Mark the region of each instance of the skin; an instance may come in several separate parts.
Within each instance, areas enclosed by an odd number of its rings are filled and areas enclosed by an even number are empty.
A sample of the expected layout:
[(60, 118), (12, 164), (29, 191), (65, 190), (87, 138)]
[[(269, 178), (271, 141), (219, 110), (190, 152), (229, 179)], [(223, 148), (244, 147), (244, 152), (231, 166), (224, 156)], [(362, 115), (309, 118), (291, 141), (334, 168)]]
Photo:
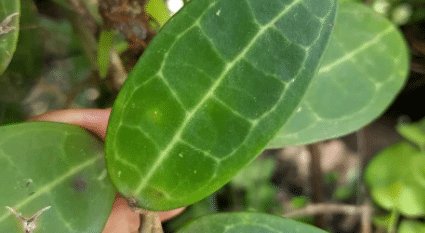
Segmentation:
[[(111, 110), (112, 109), (70, 109), (66, 110), (62, 110), (49, 112), (30, 119), (30, 121), (48, 121), (69, 123), (81, 126), (98, 135), (103, 140), (105, 139), (107, 126)], [(136, 233), (139, 226), (139, 215), (131, 211), (127, 204), (127, 201), (117, 193), (110, 216), (105, 226), (103, 233), (114, 233), (118, 232), (125, 233)], [(181, 208), (164, 212), (159, 212), (160, 221), (165, 221), (181, 213), (186, 207)]]

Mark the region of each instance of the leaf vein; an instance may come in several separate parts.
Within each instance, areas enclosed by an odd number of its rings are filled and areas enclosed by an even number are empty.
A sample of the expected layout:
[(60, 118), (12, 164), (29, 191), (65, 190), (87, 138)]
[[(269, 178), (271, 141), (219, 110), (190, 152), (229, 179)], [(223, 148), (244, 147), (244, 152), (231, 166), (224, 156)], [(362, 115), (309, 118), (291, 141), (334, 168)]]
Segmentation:
[[(18, 210), (25, 205), (31, 201), (35, 199), (48, 192), (55, 187), (71, 176), (76, 174), (84, 169), (89, 166), (90, 166), (102, 158), (103, 158), (103, 154), (100, 154), (100, 155), (88, 160), (81, 164), (72, 168), (67, 172), (62, 175), (51, 182), (39, 188), (39, 191), (28, 197), (23, 200), (12, 208), (16, 210)], [(8, 212), (0, 216), (0, 222), (2, 222), (12, 214)]]
[(266, 30), (274, 25), (274, 22), (283, 16), (293, 7), (301, 2), (301, 0), (296, 0), (281, 12), (267, 24), (259, 28), (260, 29), (247, 46), (235, 57), (233, 61), (227, 64), (224, 70), (219, 77), (213, 84), (211, 88), (202, 99), (194, 108), (192, 111), (190, 111), (181, 125), (173, 138), (166, 148), (161, 152), (157, 160), (153, 164), (151, 168), (146, 175), (136, 190), (136, 194), (140, 194), (140, 193), (146, 185), (157, 169), (165, 158), (168, 157), (169, 153), (176, 143), (178, 142), (186, 127), (195, 114), (197, 110), (201, 108), (208, 99), (212, 96), (214, 92), (221, 83), (228, 73), (247, 53)]

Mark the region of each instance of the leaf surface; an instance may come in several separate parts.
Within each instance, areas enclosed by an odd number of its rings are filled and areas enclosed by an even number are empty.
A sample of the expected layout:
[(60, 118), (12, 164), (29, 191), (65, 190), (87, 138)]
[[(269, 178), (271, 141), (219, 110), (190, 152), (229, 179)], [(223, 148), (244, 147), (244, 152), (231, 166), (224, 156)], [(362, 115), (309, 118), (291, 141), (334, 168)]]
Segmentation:
[(23, 232), (23, 227), (17, 217), (9, 212), (4, 206), (11, 207), (24, 216), (28, 218), (45, 207), (51, 206), (51, 208), (42, 213), (36, 224), (38, 232), (101, 232), (110, 212), (115, 193), (113, 186), (108, 179), (104, 159), (102, 144), (90, 134), (79, 127), (67, 124), (44, 122), (33, 122), (0, 127), (0, 172), (1, 176), (0, 203), (0, 232), (19, 233)]
[(390, 210), (395, 208), (403, 214), (409, 216), (425, 216), (425, 199), (422, 197), (425, 196), (425, 154), (420, 152), (418, 149), (408, 142), (401, 142), (387, 148), (374, 157), (367, 167), (365, 173), (365, 180), (370, 189), (371, 195), (374, 201), (386, 209)]
[(301, 145), (344, 135), (359, 129), (376, 118), (390, 105), (405, 83), (409, 69), (408, 49), (401, 33), (392, 23), (368, 7), (358, 3), (350, 2), (342, 2), (339, 7), (334, 31), (331, 41), (322, 61), (321, 66), (296, 113), (291, 119), (280, 131), (277, 137), (269, 144), (268, 148), (278, 148), (286, 146)]
[(20, 0), (9, 0), (5, 1), (0, 1), (0, 75), (4, 72), (8, 66), (12, 58), (15, 51), (18, 40), (19, 28)]
[(197, 0), (189, 3), (172, 18), (150, 44), (123, 87), (114, 105), (109, 123), (106, 144), (108, 170), (115, 185), (124, 196), (138, 200), (141, 207), (153, 210), (167, 210), (191, 204), (202, 199), (218, 189), (231, 179), (239, 170), (259, 154), (296, 109), (315, 72), (329, 40), (332, 29), (328, 25), (334, 23), (337, 0), (314, 1), (306, 0), (270, 0), (266, 2), (254, 0)]
[(256, 232), (267, 233), (279, 233), (283, 232), (288, 233), (302, 232), (309, 233), (325, 233), (327, 232), (310, 225), (289, 219), (287, 219), (272, 215), (260, 213), (239, 212), (237, 213), (226, 213), (203, 216), (191, 222), (179, 230), (178, 233), (190, 233), (194, 232), (213, 233), (252, 233)]

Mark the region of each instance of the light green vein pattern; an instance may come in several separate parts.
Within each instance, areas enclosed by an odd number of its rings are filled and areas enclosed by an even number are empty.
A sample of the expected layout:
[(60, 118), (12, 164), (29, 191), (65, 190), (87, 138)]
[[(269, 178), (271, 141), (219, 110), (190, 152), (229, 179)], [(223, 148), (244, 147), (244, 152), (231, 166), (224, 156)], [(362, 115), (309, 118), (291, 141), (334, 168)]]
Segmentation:
[(328, 49), (325, 54), (321, 67), (297, 112), (293, 117), (281, 130), (276, 138), (269, 144), (269, 148), (276, 148), (310, 143), (344, 135), (356, 130), (367, 124), (377, 117), (389, 106), (403, 86), (407, 77), (409, 60), (407, 47), (402, 35), (395, 25), (369, 8), (357, 3), (345, 2), (340, 4), (334, 33)]
[(175, 208), (198, 201), (223, 185), (242, 167), (257, 156), (267, 143), (293, 112), (308, 86), (329, 38), (332, 29), (326, 26), (333, 23), (337, 1), (293, 1), (273, 0), (260, 4), (256, 1), (223, 0), (209, 1), (199, 0), (190, 3), (168, 22), (146, 51), (124, 86), (113, 108), (107, 134), (106, 145), (108, 170), (114, 183), (123, 195), (136, 198), (141, 206), (148, 209), (162, 210)]
[(75, 126), (65, 124), (44, 122), (34, 122), (0, 127), (0, 172), (2, 179), (0, 194), (0, 232), (23, 232), (19, 220), (4, 207), (9, 206), (22, 213), (25, 217), (29, 217), (46, 206), (51, 206), (36, 223), (40, 232), (100, 232), (108, 217), (115, 193), (113, 188), (105, 174), (106, 170), (103, 160), (102, 145), (92, 136), (80, 128)]

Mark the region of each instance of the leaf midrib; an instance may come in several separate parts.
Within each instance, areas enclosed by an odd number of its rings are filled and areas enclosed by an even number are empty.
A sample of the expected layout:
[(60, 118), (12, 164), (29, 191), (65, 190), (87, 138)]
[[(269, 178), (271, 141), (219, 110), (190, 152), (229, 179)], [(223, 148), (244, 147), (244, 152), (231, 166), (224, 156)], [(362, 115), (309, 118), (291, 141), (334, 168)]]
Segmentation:
[(179, 140), (184, 130), (195, 114), (213, 94), (214, 92), (221, 83), (226, 76), (229, 71), (242, 59), (255, 43), (260, 36), (275, 23), (279, 18), (283, 16), (293, 7), (303, 0), (296, 0), (289, 5), (279, 14), (271, 20), (266, 25), (260, 26), (259, 30), (248, 45), (233, 59), (233, 61), (227, 63), (227, 64), (217, 80), (214, 83), (210, 89), (193, 109), (192, 111), (187, 114), (185, 119), (182, 124), (177, 130), (175, 135), (170, 142), (166, 147), (160, 154), (157, 159), (153, 164), (148, 172), (145, 177), (143, 177), (141, 184), (137, 188), (135, 193), (139, 196), (141, 191), (145, 188), (148, 182), (154, 173), (161, 164), (163, 160), (169, 156), (169, 153)]
[(379, 42), (381, 38), (385, 36), (395, 30), (395, 26), (390, 26), (377, 35), (367, 42), (364, 43), (358, 46), (358, 48), (351, 51), (352, 52), (347, 53), (342, 57), (325, 66), (320, 68), (318, 74), (321, 73), (326, 72), (339, 65), (340, 64), (349, 60), (356, 55), (366, 50), (373, 45)]

